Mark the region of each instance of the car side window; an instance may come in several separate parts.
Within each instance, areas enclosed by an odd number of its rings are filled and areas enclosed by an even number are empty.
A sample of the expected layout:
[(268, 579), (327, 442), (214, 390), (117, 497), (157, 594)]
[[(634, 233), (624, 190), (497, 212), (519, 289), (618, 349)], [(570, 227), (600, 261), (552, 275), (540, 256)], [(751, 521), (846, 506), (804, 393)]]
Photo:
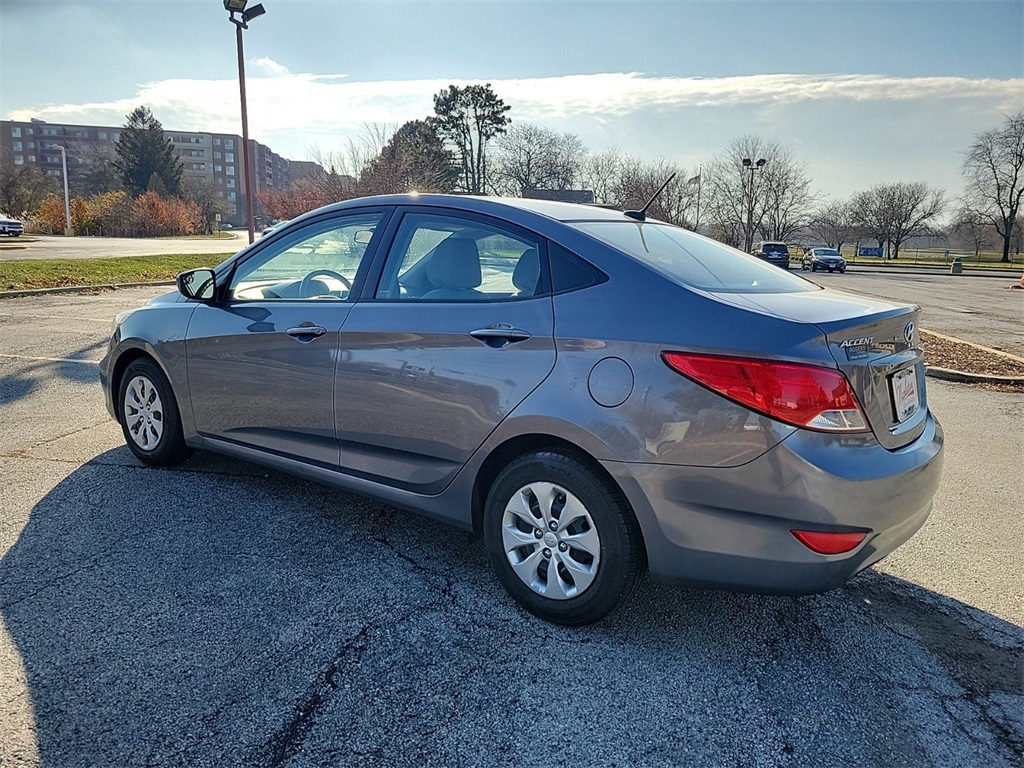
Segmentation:
[(354, 281), (382, 217), (381, 213), (365, 213), (333, 218), (313, 223), (286, 234), (278, 241), (243, 263), (236, 269), (228, 290), (228, 299), (235, 301), (349, 300)]
[(377, 299), (424, 301), (487, 301), (523, 299), (543, 295), (547, 290), (547, 278), (542, 269), (541, 248), (539, 242), (492, 225), (472, 220), (433, 214), (407, 214), (402, 221), (387, 259), (376, 294)]

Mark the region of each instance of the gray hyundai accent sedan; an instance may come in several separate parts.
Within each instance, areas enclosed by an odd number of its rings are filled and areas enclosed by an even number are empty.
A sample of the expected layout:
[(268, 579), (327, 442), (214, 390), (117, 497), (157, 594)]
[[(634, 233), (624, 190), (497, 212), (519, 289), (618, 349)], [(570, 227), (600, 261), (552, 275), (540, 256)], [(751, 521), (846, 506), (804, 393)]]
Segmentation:
[(134, 455), (151, 466), (179, 464), (195, 447), (217, 451), (387, 501), (481, 534), (503, 587), (528, 611), (554, 622), (579, 625), (601, 619), (626, 599), (646, 569), (659, 580), (757, 592), (812, 593), (835, 588), (912, 537), (929, 513), (941, 470), (942, 431), (927, 406), (917, 308), (828, 290), (715, 241), (631, 212), (542, 201), (410, 194), (353, 200), (314, 211), (284, 225), (211, 270), (193, 270), (178, 277), (179, 290), (119, 315), (100, 371), (108, 405)]

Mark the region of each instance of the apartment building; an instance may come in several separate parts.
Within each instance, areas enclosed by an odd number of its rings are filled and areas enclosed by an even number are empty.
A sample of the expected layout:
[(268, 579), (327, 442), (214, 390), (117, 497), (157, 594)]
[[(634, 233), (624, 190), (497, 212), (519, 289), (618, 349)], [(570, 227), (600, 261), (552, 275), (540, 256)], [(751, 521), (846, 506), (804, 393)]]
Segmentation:
[[(61, 153), (54, 147), (64, 146), (67, 156), (69, 184), (72, 196), (82, 190), (85, 175), (99, 162), (113, 157), (122, 128), (51, 123), (32, 118), (30, 122), (0, 121), (0, 158), (16, 166), (31, 164), (37, 166), (44, 174), (60, 178), (63, 174)], [(224, 221), (236, 226), (244, 226), (246, 209), (242, 139), (238, 135), (201, 132), (165, 131), (164, 136), (171, 141), (183, 167), (183, 177), (211, 185), (225, 205)], [(254, 193), (289, 190), (293, 180), (322, 170), (317, 164), (306, 161), (289, 161), (258, 142), (249, 140), (249, 153)]]

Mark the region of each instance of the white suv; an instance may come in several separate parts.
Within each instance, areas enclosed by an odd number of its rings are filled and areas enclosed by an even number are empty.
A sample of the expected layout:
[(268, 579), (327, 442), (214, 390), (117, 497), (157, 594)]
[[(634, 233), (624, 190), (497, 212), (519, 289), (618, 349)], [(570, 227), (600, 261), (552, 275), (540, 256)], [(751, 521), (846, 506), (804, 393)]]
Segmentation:
[(5, 234), (13, 237), (20, 236), (23, 232), (23, 225), (20, 221), (3, 216), (0, 216), (0, 234)]

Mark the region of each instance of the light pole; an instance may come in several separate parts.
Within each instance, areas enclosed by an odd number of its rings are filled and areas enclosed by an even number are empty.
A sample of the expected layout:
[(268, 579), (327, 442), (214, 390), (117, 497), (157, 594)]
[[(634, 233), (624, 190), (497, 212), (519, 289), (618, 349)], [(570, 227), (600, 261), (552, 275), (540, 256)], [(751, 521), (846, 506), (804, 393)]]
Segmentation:
[(248, 0), (224, 0), (224, 7), (229, 13), (229, 19), (236, 27), (236, 40), (238, 64), (241, 108), (242, 132), (242, 147), (245, 181), (246, 209), (248, 236), (250, 245), (254, 242), (254, 226), (253, 193), (250, 167), (247, 111), (242, 30), (248, 28), (248, 22), (264, 14), (265, 10), (261, 3), (246, 9)]
[(72, 225), (70, 209), (68, 178), (66, 154), (66, 147), (53, 143), (49, 143), (47, 148), (60, 150), (62, 159), (63, 187), (66, 219), (65, 236), (74, 236), (74, 231)]
[(752, 246), (752, 218), (754, 202), (754, 172), (763, 168), (767, 161), (763, 158), (757, 160), (755, 164), (750, 158), (743, 158), (742, 165), (749, 170), (750, 175), (747, 193), (747, 203), (745, 235), (745, 252), (750, 253)]

